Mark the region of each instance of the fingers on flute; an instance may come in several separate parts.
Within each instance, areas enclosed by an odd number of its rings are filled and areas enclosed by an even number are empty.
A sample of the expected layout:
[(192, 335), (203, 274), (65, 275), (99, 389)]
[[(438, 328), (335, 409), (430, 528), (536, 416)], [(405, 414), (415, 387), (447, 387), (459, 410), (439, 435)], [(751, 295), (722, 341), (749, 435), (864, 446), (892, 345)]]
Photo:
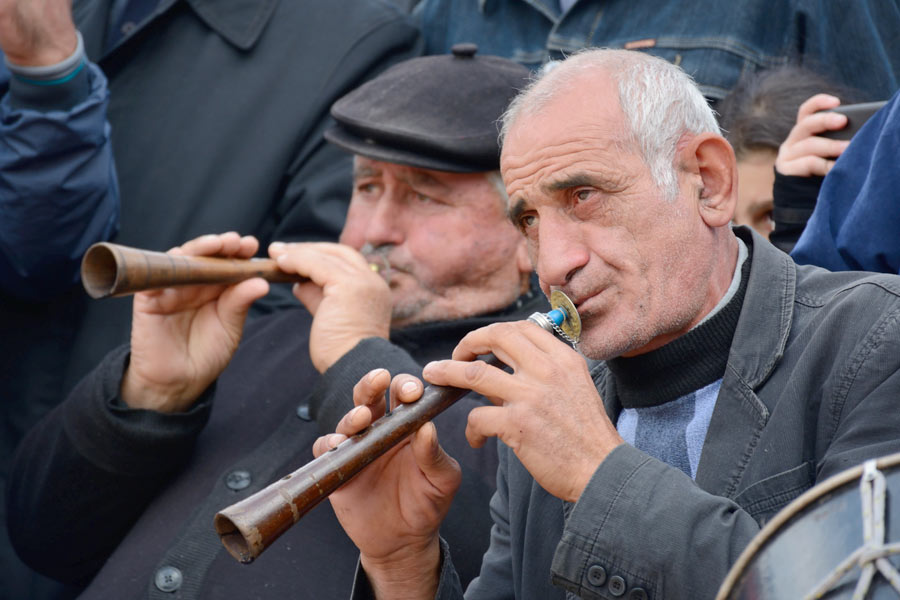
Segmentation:
[(408, 403), (417, 401), (421, 396), (424, 390), (424, 386), (420, 380), (412, 375), (404, 374), (398, 374), (391, 382), (391, 390), (392, 406), (396, 406), (399, 402)]
[(241, 236), (236, 232), (232, 231), (220, 234), (209, 234), (193, 239), (178, 247), (172, 249), (168, 252), (173, 254), (203, 256), (234, 256), (244, 258), (249, 258), (256, 254), (259, 246), (257, 239), (252, 236)]
[(439, 443), (436, 429), (433, 423), (429, 422), (418, 429), (413, 437), (411, 445), (416, 463), (432, 485), (443, 495), (448, 496), (453, 494), (459, 486), (461, 481), (461, 470), (457, 461), (443, 451)]
[(338, 446), (342, 442), (347, 439), (348, 436), (336, 433), (321, 436), (316, 440), (313, 446), (313, 454), (315, 458), (317, 458), (332, 449)]
[(370, 371), (353, 387), (353, 400), (355, 406), (371, 406), (379, 404), (383, 404), (384, 394), (391, 382), (390, 374), (386, 369), (381, 368)]

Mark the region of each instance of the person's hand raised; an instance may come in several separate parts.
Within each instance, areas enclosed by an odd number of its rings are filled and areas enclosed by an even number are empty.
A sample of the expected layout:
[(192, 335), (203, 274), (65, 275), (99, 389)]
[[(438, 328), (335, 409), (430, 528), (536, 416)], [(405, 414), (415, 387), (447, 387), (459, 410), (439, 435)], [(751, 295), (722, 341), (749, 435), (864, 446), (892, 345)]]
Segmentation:
[(840, 105), (840, 101), (837, 97), (826, 94), (817, 94), (804, 102), (799, 108), (795, 125), (779, 149), (775, 165), (776, 170), (783, 175), (807, 177), (817, 175), (822, 177), (830, 171), (836, 160), (849, 144), (848, 140), (836, 140), (819, 136), (822, 132), (841, 129), (847, 122), (847, 116), (833, 112), (822, 112)]

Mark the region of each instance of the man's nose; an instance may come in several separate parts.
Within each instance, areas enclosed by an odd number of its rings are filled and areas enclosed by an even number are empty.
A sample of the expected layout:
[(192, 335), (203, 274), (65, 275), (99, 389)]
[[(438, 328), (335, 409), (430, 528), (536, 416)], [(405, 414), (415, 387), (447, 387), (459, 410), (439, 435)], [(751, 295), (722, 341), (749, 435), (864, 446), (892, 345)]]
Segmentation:
[(576, 223), (562, 215), (551, 215), (541, 219), (538, 232), (538, 242), (536, 262), (537, 274), (543, 283), (553, 286), (565, 286), (577, 272), (589, 262), (590, 252), (582, 237), (582, 233)]
[(374, 246), (389, 245), (397, 245), (403, 242), (405, 236), (403, 230), (404, 216), (397, 204), (388, 197), (383, 197), (378, 200), (369, 216), (369, 221), (366, 228), (366, 242)]

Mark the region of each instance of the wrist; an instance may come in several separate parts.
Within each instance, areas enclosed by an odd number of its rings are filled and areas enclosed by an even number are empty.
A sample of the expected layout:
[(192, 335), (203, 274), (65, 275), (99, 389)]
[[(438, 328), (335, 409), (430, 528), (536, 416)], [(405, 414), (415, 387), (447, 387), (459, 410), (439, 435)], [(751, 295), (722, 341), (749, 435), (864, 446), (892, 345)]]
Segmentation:
[(6, 64), (14, 74), (42, 80), (44, 71), (62, 71), (64, 76), (66, 71), (72, 71), (75, 65), (82, 63), (85, 55), (83, 42), (81, 34), (73, 28), (68, 35), (58, 38), (51, 38), (54, 44), (36, 49), (32, 48), (26, 53), (19, 53), (12, 51), (5, 53)]
[(360, 554), (360, 564), (365, 572), (376, 598), (387, 598), (399, 600), (433, 599), (438, 589), (442, 559), (439, 538), (435, 537), (421, 550), (414, 550), (409, 546), (404, 547), (402, 556), (395, 556), (376, 558)]
[(129, 407), (135, 409), (153, 410), (164, 413), (171, 413), (183, 411), (188, 407), (193, 399), (188, 397), (184, 386), (168, 386), (154, 385), (138, 375), (130, 367), (125, 371), (120, 388), (120, 395), (123, 402)]

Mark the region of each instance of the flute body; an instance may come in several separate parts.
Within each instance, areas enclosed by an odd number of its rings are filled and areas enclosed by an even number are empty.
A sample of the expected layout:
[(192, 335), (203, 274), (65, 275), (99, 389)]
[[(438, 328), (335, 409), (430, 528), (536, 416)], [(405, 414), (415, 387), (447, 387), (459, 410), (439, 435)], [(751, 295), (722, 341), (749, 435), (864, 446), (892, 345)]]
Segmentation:
[(190, 284), (228, 284), (259, 276), (271, 282), (292, 282), (305, 281), (305, 277), (281, 271), (273, 259), (244, 259), (175, 255), (159, 252), (138, 249), (102, 241), (89, 247), (82, 260), (81, 270), (82, 284), (92, 298), (116, 297), (135, 293), (141, 291)]

